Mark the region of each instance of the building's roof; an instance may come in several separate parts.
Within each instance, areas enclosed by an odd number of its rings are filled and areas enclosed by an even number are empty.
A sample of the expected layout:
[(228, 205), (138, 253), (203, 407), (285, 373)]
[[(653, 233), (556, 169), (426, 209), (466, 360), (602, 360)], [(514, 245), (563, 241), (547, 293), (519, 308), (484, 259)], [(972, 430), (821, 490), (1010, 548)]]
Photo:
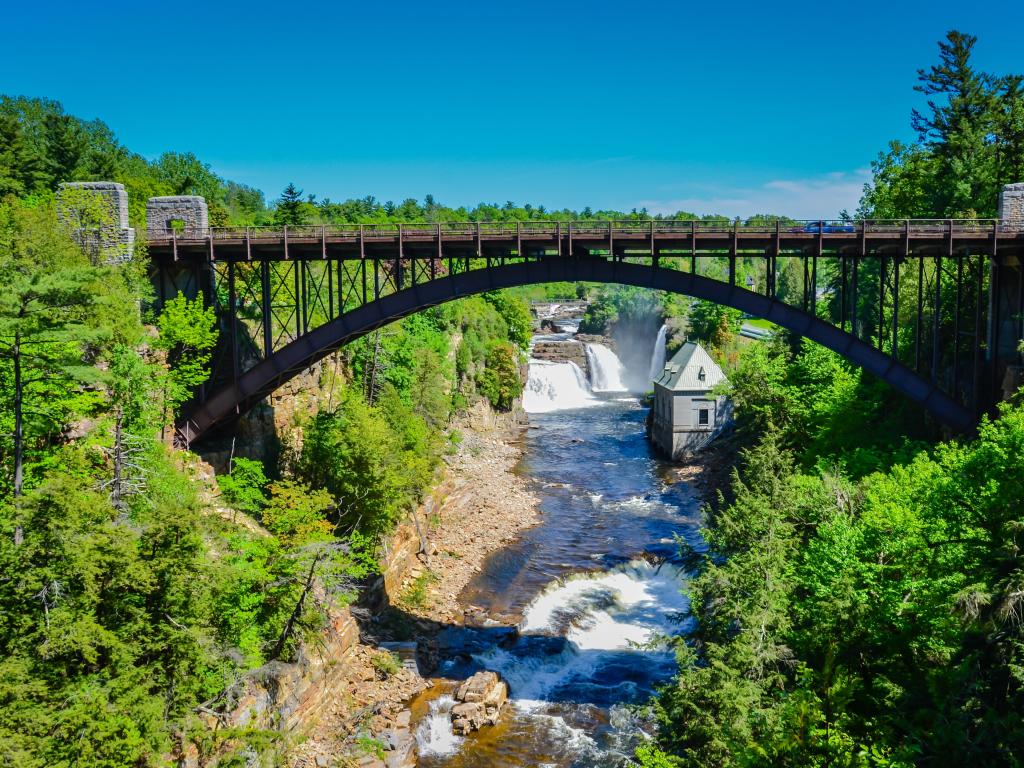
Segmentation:
[(666, 364), (664, 369), (654, 383), (675, 391), (696, 390), (708, 390), (727, 379), (721, 369), (700, 345), (692, 342), (686, 342)]

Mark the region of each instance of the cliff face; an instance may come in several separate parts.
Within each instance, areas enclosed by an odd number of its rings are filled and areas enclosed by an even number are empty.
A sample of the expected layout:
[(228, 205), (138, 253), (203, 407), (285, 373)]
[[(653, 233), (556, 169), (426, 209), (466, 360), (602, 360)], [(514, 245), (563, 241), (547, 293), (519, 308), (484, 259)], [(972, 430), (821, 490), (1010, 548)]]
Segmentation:
[(347, 373), (338, 353), (320, 361), (287, 382), (239, 419), (228, 434), (213, 437), (198, 449), (203, 459), (219, 473), (226, 472), (232, 455), (260, 460), (271, 467), (286, 463), (301, 451), (303, 434), (302, 424), (322, 409), (329, 409), (337, 399), (341, 388), (347, 382)]

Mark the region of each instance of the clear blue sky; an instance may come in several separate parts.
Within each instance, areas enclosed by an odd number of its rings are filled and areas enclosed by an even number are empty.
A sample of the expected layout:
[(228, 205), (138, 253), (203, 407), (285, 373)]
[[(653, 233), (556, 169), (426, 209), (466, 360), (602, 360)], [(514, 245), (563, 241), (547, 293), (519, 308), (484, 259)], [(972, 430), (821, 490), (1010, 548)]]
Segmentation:
[(451, 205), (510, 200), (559, 207), (682, 209), (738, 215), (772, 211), (803, 217), (825, 216), (855, 205), (868, 165), (890, 138), (908, 138), (916, 69), (936, 61), (938, 39), (954, 26), (977, 35), (976, 64), (996, 72), (1024, 71), (1024, 2), (900, 2), (566, 3), (361, 2), (129, 3), (111, 1), (18, 3), (5, 9), (0, 57), (0, 93), (53, 97), (79, 117), (104, 119), (127, 147), (153, 158), (165, 150), (192, 151), (224, 176), (263, 189), (271, 200), (291, 180), (307, 192), (334, 199), (372, 194), (383, 200), (432, 195)]

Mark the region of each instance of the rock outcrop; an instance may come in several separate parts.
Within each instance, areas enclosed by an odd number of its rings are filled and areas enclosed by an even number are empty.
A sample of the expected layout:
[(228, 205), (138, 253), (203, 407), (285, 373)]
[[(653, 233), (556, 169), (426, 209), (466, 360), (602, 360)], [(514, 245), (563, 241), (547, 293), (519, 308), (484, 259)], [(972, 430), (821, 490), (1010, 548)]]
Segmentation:
[(584, 345), (576, 340), (567, 340), (563, 341), (539, 341), (535, 343), (530, 353), (532, 359), (556, 362), (573, 362), (586, 374), (588, 374), (588, 363)]
[(495, 725), (508, 698), (509, 690), (507, 684), (495, 671), (482, 671), (475, 674), (460, 685), (453, 697), (459, 702), (451, 708), (452, 728), (456, 734), (464, 735), (487, 725)]

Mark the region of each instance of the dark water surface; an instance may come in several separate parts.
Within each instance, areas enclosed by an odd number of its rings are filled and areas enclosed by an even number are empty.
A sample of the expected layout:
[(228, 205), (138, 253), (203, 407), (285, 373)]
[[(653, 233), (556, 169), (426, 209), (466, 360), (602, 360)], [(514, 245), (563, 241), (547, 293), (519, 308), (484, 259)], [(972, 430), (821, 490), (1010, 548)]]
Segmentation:
[(671, 676), (675, 663), (668, 653), (635, 648), (655, 635), (683, 631), (676, 616), (687, 607), (679, 591), (683, 576), (676, 561), (675, 535), (698, 543), (699, 502), (689, 486), (666, 484), (666, 465), (654, 456), (644, 435), (645, 409), (634, 396), (599, 395), (600, 402), (590, 407), (531, 414), (519, 472), (530, 478), (541, 501), (542, 521), (512, 545), (494, 553), (460, 597), (462, 605), (477, 605), (503, 624), (518, 625), (521, 635), (510, 643), (496, 631), (452, 630), (440, 639), (449, 658), (440, 668), (442, 678), (457, 680), (481, 668), (498, 670), (510, 684), (512, 701), (499, 724), (462, 739), (451, 734), (447, 725), (450, 685), (441, 684), (419, 707), (427, 712), (419, 727), (420, 765), (428, 767), (619, 766), (634, 748), (639, 732), (627, 705), (646, 701), (655, 685)]

